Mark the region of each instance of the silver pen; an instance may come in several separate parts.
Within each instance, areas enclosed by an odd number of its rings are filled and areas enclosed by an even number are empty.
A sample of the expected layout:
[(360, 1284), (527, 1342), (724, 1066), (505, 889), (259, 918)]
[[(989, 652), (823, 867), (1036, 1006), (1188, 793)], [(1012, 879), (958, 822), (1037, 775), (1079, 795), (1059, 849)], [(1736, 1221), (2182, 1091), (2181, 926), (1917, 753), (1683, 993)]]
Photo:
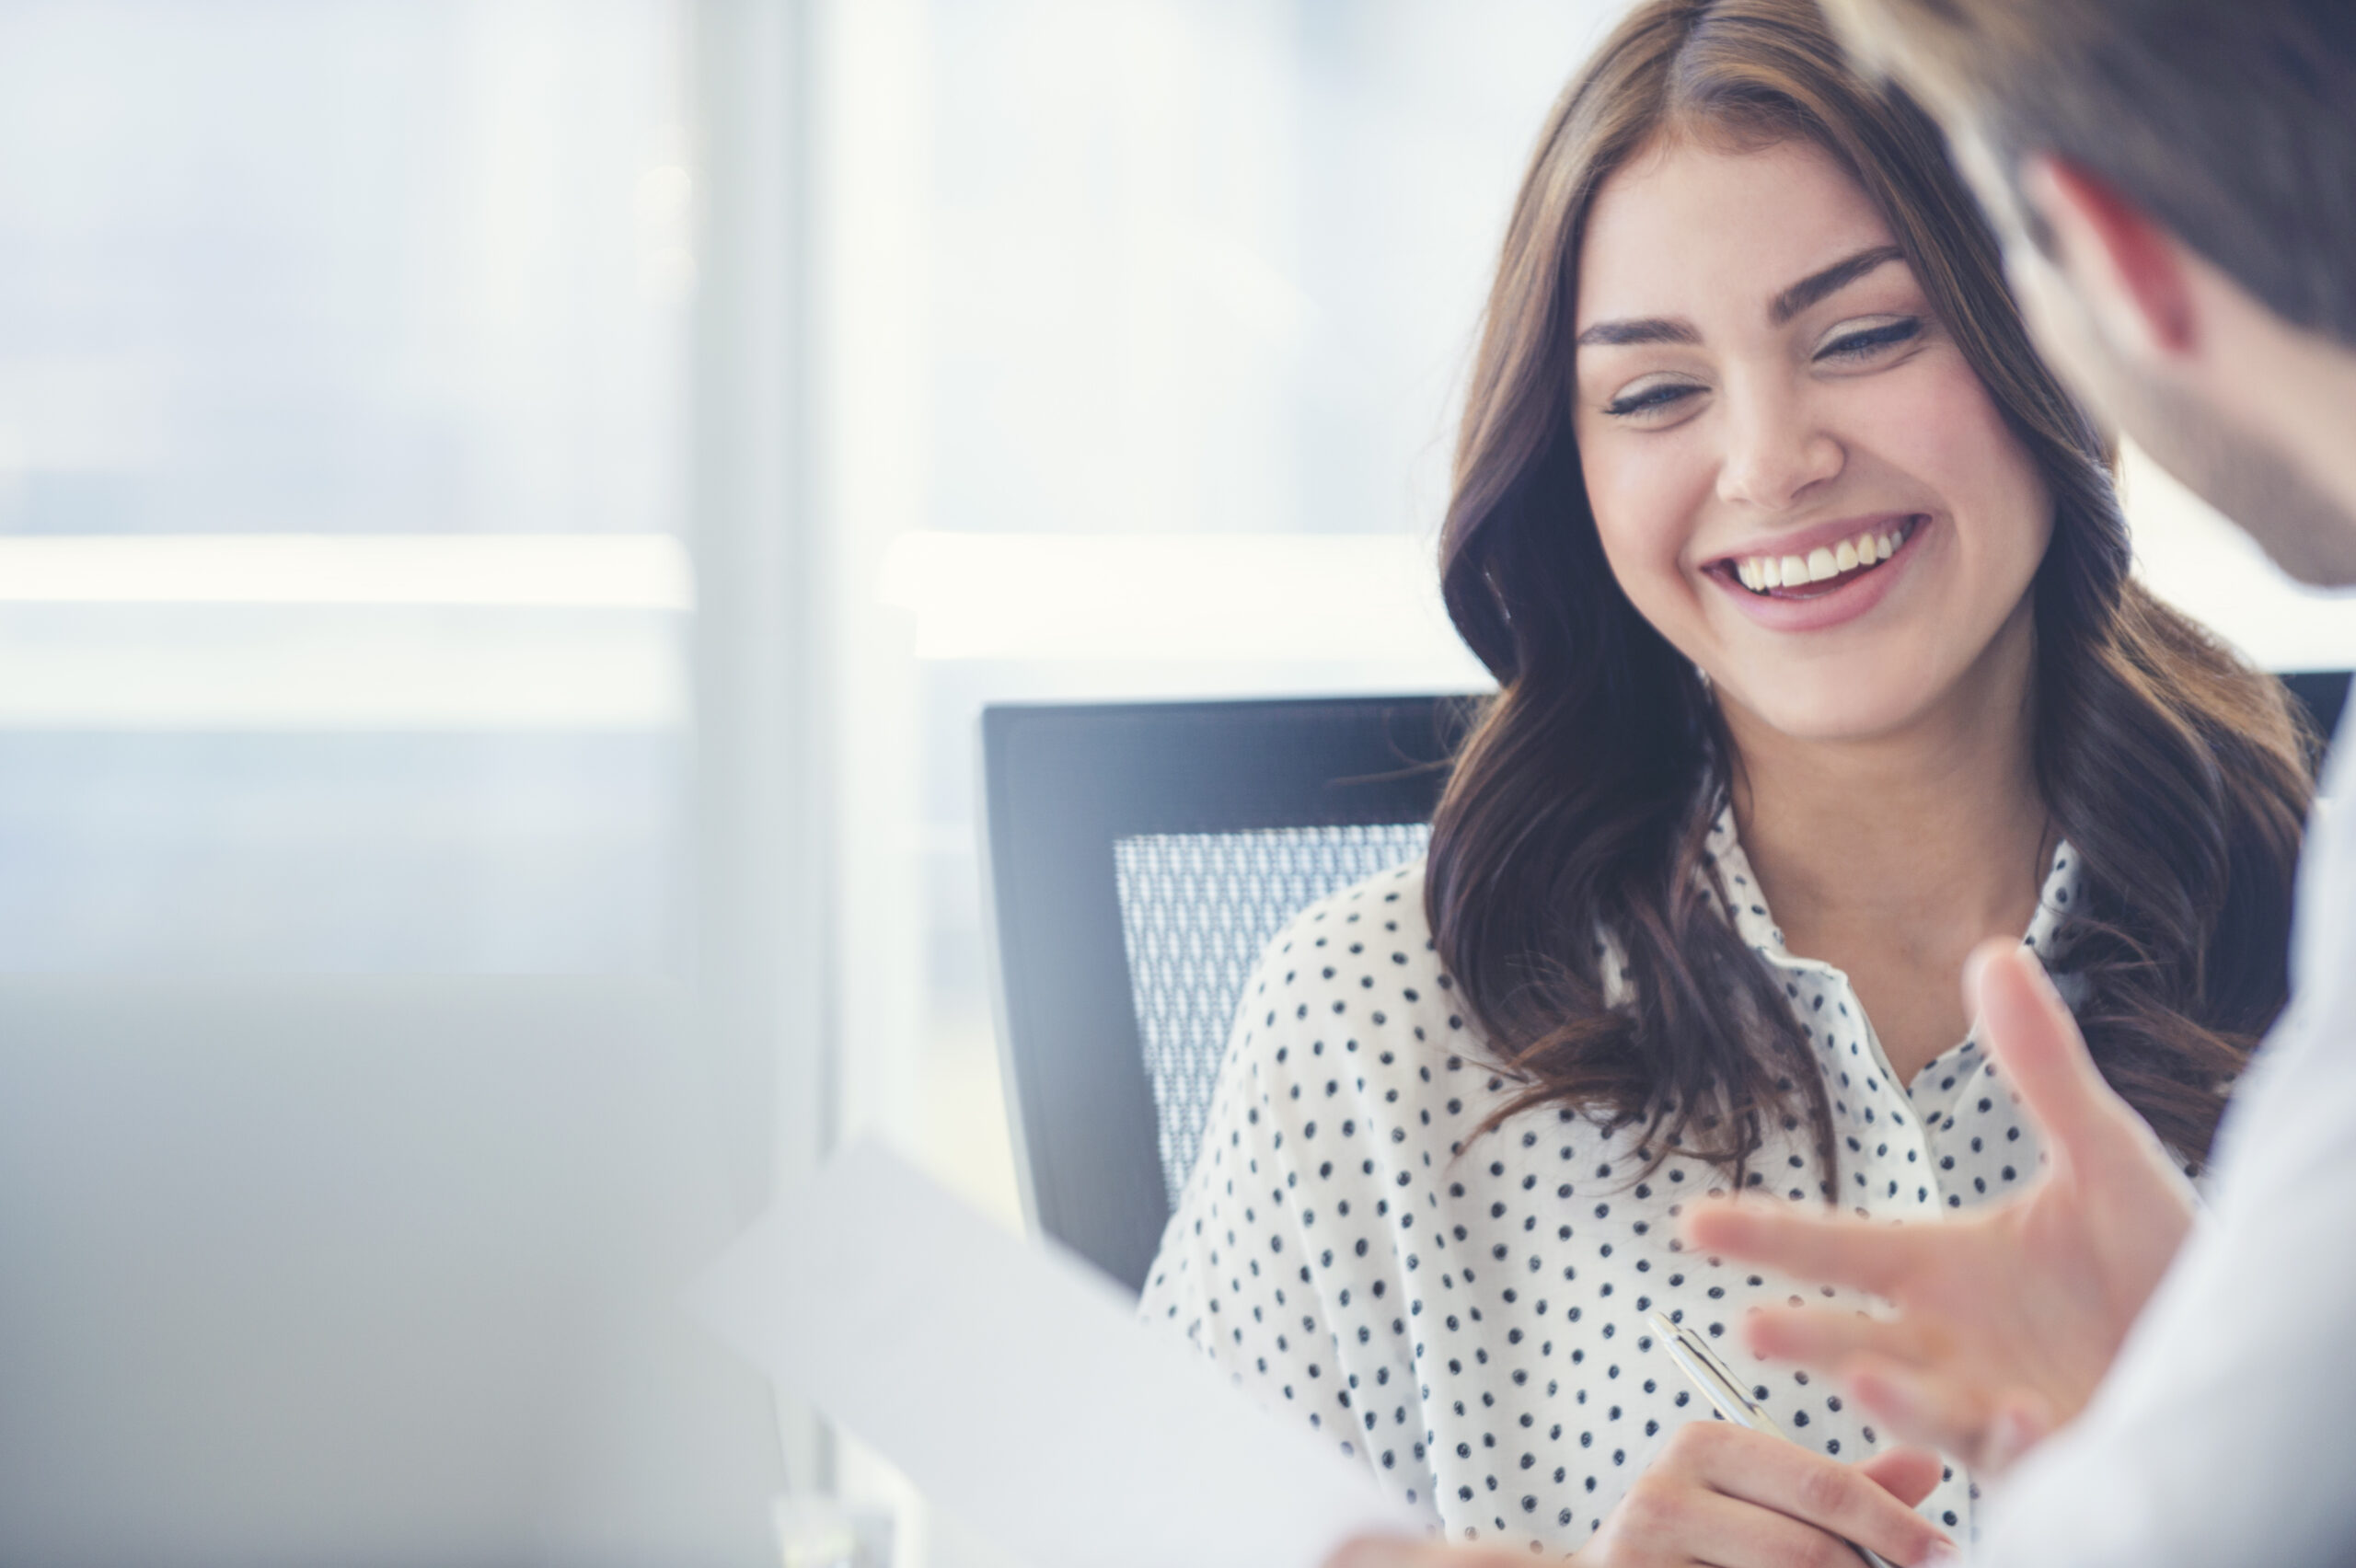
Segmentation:
[[(1724, 1419), (1743, 1428), (1785, 1438), (1785, 1435), (1764, 1409), (1754, 1401), (1700, 1335), (1672, 1320), (1657, 1309), (1647, 1316), (1650, 1324), (1678, 1366)], [(1865, 1547), (1848, 1542), (1870, 1568), (1893, 1568), (1885, 1559)]]

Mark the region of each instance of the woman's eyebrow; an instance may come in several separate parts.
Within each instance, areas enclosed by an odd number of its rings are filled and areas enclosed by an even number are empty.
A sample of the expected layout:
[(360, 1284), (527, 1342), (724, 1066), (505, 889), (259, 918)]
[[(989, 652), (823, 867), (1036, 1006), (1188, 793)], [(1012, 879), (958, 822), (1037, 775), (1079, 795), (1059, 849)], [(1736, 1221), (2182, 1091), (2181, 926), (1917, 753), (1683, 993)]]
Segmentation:
[(1801, 280), (1778, 294), (1771, 303), (1769, 314), (1772, 324), (1783, 327), (1802, 312), (1887, 262), (1902, 259), (1903, 253), (1896, 245), (1882, 245), (1863, 249)]
[(1613, 346), (1662, 343), (1697, 345), (1702, 341), (1700, 331), (1689, 322), (1679, 318), (1651, 317), (1605, 320), (1592, 325), (1579, 333), (1575, 341), (1578, 346)]
[[(1777, 294), (1770, 304), (1770, 319), (1776, 327), (1787, 324), (1798, 314), (1889, 261), (1903, 259), (1903, 251), (1896, 245), (1881, 245), (1861, 250), (1798, 281)], [(1689, 321), (1675, 317), (1615, 318), (1596, 323), (1582, 330), (1575, 340), (1577, 346), (1617, 346), (1656, 344), (1699, 345), (1703, 336)]]

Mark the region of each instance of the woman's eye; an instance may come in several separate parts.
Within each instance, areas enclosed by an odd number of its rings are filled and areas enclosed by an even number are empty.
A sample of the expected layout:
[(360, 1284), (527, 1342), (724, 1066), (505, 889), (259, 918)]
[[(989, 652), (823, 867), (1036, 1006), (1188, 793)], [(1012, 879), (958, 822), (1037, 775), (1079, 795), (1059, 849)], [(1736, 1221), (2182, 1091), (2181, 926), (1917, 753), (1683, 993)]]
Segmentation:
[(1653, 385), (1622, 396), (1606, 404), (1603, 411), (1610, 416), (1622, 417), (1658, 412), (1696, 393), (1701, 389), (1690, 384), (1669, 383)]
[(1870, 358), (1887, 348), (1921, 337), (1924, 326), (1920, 318), (1908, 317), (1877, 326), (1842, 334), (1825, 345), (1816, 356), (1819, 361), (1859, 361)]

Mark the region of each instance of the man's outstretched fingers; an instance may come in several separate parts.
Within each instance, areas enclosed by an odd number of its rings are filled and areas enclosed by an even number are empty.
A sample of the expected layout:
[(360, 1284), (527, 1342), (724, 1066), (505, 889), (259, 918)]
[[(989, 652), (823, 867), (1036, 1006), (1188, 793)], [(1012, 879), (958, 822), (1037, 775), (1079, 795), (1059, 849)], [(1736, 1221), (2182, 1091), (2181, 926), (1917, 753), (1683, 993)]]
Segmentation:
[(1737, 1200), (1698, 1203), (1687, 1212), (1682, 1227), (1688, 1244), (1708, 1253), (1724, 1253), (1768, 1264), (1805, 1281), (1835, 1283), (1887, 1296), (1912, 1267), (1914, 1241), (1900, 1228), (1846, 1216), (1794, 1212), (1796, 1205)]
[(1746, 1314), (1738, 1331), (1749, 1350), (1763, 1359), (1796, 1362), (1804, 1366), (1828, 1369), (1839, 1366), (1856, 1355), (1873, 1353), (1905, 1360), (1911, 1334), (1904, 1323), (1866, 1317), (1853, 1305), (1845, 1308), (1823, 1306), (1773, 1306), (1755, 1309)]
[(1841, 1380), (1856, 1402), (1907, 1441), (1925, 1444), (1978, 1462), (1986, 1447), (1990, 1412), (1978, 1397), (1937, 1379), (1898, 1359), (1865, 1351), (1849, 1359), (1841, 1368)]
[(2059, 1152), (2096, 1158), (2119, 1136), (2131, 1114), (2108, 1086), (2089, 1055), (2070, 1010), (2034, 955), (2015, 943), (1995, 952), (1975, 952), (1979, 1014), (1988, 1049), (2019, 1090), (2026, 1109)]

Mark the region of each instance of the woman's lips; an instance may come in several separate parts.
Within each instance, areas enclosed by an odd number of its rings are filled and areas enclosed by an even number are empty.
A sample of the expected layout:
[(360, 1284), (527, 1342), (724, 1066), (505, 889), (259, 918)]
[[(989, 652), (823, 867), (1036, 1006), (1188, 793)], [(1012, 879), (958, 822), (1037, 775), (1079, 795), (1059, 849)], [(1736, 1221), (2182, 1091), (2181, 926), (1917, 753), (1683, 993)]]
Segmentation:
[[(1862, 616), (1885, 595), (1913, 555), (1932, 518), (1919, 513), (1864, 532), (1855, 539), (1817, 547), (1805, 555), (1753, 556), (1723, 560), (1708, 571), (1752, 619), (1773, 629), (1790, 631), (1818, 630)], [(1862, 559), (1866, 547), (1875, 552), (1871, 562)]]
[(1807, 595), (1820, 585), (1834, 585), (1854, 574), (1868, 571), (1896, 554), (1923, 517), (1916, 513), (1863, 527), (1851, 536), (1829, 540), (1805, 551), (1790, 553), (1769, 552), (1732, 559), (1721, 563), (1747, 591), (1762, 594)]

